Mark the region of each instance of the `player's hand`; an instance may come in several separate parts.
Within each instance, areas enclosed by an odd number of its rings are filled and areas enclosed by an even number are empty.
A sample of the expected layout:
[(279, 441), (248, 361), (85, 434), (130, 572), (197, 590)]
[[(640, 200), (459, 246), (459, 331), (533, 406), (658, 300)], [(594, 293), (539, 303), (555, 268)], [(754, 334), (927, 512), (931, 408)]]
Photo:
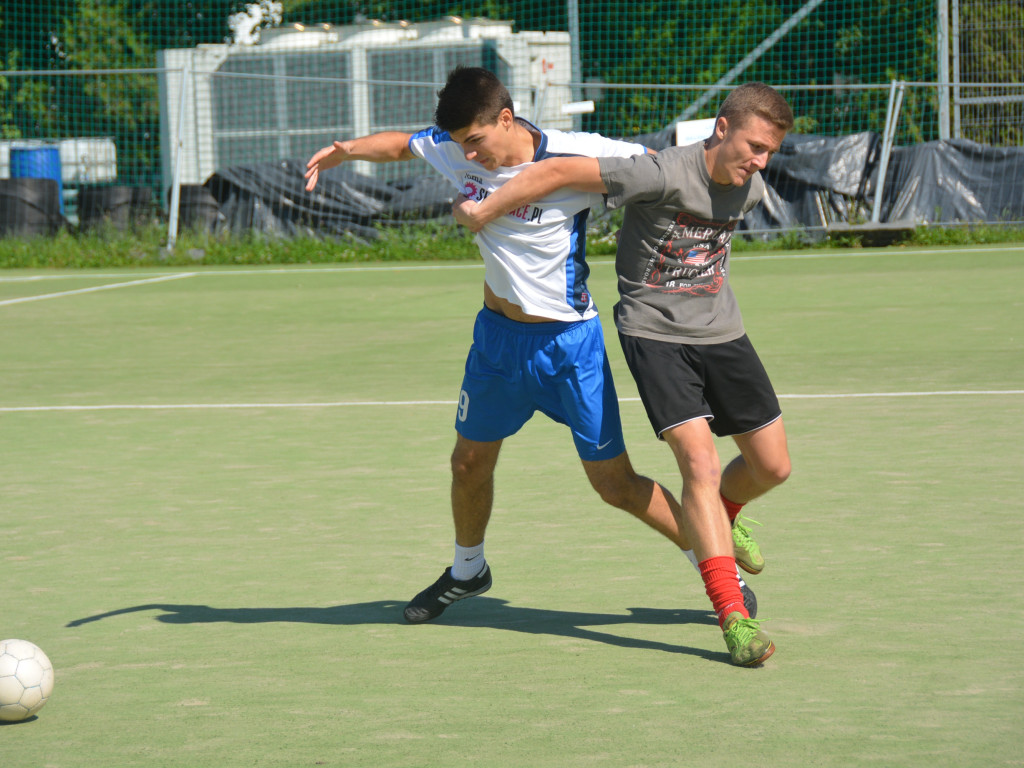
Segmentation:
[(348, 159), (349, 153), (344, 143), (336, 140), (332, 145), (319, 150), (307, 163), (307, 170), (305, 174), (307, 181), (305, 189), (311, 192), (316, 186), (320, 172), (335, 167)]
[(478, 222), (474, 216), (475, 210), (478, 206), (477, 202), (471, 200), (460, 194), (454, 201), (452, 207), (452, 213), (457, 223), (475, 233), (480, 231), (483, 228), (483, 224)]

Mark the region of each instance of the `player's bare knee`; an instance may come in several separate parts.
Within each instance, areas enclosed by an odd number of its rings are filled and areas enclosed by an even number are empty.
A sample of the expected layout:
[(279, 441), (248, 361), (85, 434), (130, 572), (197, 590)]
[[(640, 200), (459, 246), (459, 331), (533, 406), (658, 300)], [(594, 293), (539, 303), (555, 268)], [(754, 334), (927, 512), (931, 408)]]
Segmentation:
[(762, 466), (758, 468), (757, 478), (760, 484), (766, 487), (771, 488), (780, 485), (788, 479), (791, 473), (791, 463), (788, 457), (782, 457), (782, 458)]
[(721, 465), (717, 455), (697, 454), (691, 454), (682, 458), (679, 463), (680, 470), (685, 484), (700, 485), (708, 484), (717, 486), (721, 480)]
[(627, 482), (625, 478), (612, 480), (606, 478), (591, 484), (604, 502), (614, 507), (629, 511), (637, 506), (634, 499), (636, 490), (632, 483)]
[[(604, 502), (612, 506), (629, 511), (646, 508), (651, 492), (652, 480), (637, 475), (630, 462), (627, 455), (624, 453), (610, 460), (592, 462), (584, 461), (583, 465), (590, 484)], [(647, 498), (643, 498), (646, 492)]]
[(451, 455), (451, 470), (454, 485), (469, 486), (477, 485), (485, 481), (491, 474), (491, 468), (488, 462), (483, 461), (479, 456), (472, 452), (456, 451)]

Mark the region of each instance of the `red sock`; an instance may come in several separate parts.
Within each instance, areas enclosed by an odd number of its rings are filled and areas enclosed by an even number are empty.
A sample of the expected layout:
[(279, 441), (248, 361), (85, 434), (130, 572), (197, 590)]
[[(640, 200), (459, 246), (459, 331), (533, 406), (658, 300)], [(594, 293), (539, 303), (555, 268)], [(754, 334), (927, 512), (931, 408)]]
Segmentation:
[(711, 601), (721, 626), (725, 618), (734, 611), (739, 611), (745, 619), (750, 617), (745, 607), (737, 573), (735, 559), (728, 556), (711, 557), (699, 563), (699, 567), (701, 576), (705, 584), (706, 592)]
[(744, 505), (744, 503), (738, 503), (731, 501), (722, 495), (720, 493), (720, 496), (731, 523), (734, 522)]

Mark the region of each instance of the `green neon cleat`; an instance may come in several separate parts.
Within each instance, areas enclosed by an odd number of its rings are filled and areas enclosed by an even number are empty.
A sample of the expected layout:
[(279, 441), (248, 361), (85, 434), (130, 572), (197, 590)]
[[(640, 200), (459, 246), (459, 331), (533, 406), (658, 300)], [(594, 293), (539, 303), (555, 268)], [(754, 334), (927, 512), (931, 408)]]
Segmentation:
[(775, 647), (773, 643), (764, 632), (760, 630), (760, 622), (754, 619), (745, 618), (737, 611), (729, 614), (724, 623), (723, 633), (733, 664), (747, 667), (760, 665), (774, 653)]
[(758, 545), (751, 536), (751, 529), (743, 524), (742, 520), (759, 525), (761, 524), (749, 518), (738, 518), (734, 522), (732, 528), (732, 536), (734, 544), (734, 556), (737, 563), (742, 569), (751, 574), (757, 575), (764, 569), (765, 562)]

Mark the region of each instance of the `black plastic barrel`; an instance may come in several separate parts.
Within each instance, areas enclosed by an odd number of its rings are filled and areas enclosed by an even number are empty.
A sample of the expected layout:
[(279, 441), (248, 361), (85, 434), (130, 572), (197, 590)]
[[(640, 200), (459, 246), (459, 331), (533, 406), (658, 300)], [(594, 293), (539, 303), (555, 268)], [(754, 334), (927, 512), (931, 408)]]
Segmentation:
[[(218, 203), (205, 185), (181, 185), (179, 195), (179, 230), (188, 229), (195, 229), (211, 232), (215, 230), (221, 215)], [(170, 199), (171, 189), (168, 194)]]
[(122, 230), (127, 228), (131, 224), (134, 193), (134, 188), (126, 186), (108, 186), (106, 187), (82, 188), (77, 197), (79, 224), (84, 229), (89, 229), (105, 223)]
[(63, 218), (60, 213), (60, 188), (55, 180), (48, 178), (13, 178), (0, 180), (0, 236), (16, 236), (49, 235), (57, 231), (63, 222)]

